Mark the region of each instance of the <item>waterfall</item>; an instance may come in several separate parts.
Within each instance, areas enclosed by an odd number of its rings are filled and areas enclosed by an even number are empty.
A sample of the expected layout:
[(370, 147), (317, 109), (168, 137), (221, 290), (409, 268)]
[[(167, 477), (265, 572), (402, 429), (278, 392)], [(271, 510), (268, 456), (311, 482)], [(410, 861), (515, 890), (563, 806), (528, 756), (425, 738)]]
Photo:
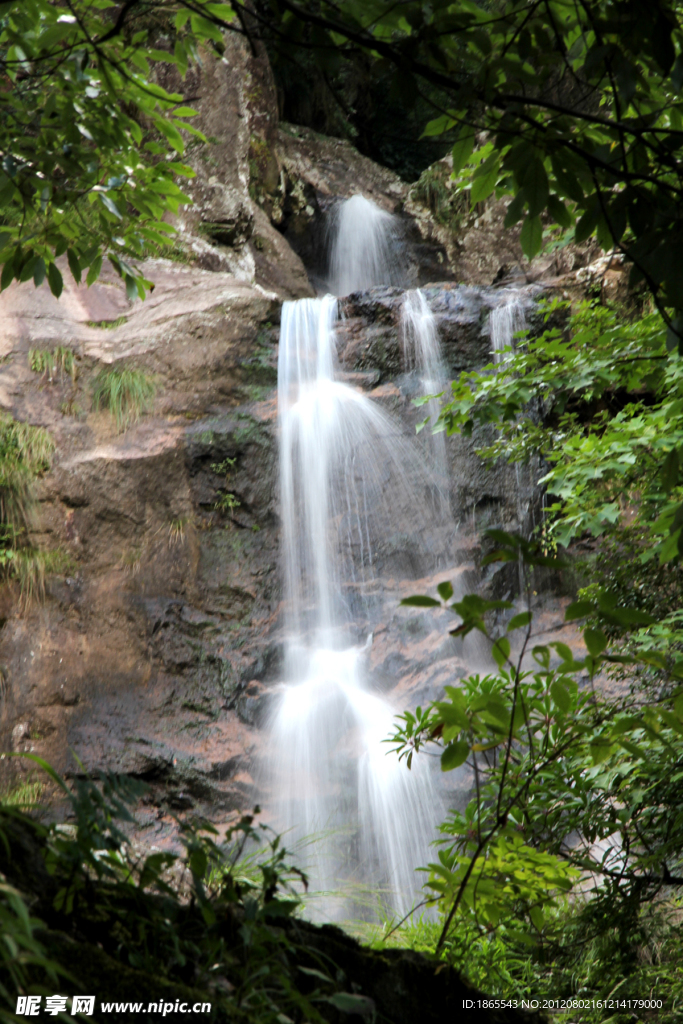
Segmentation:
[[(318, 907), (318, 915), (329, 920), (363, 912), (348, 894), (355, 884), (381, 892), (385, 906), (403, 915), (413, 904), (421, 882), (414, 869), (427, 863), (441, 808), (432, 786), (429, 762), (418, 758), (410, 773), (386, 747), (397, 708), (374, 688), (368, 661), (372, 630), (384, 601), (396, 609), (398, 595), (384, 595), (376, 566), (378, 556), (386, 565), (397, 551), (434, 571), (451, 530), (433, 496), (445, 486), (428, 467), (414, 438), (408, 437), (402, 425), (368, 396), (338, 379), (336, 340), (337, 300), (332, 295), (283, 304), (278, 373), (278, 399), (285, 614), (285, 680), (273, 716), (268, 746), (270, 784), (277, 826), (286, 832), (287, 845), (295, 844), (315, 890), (327, 894)], [(395, 255), (395, 219), (358, 195), (344, 203), (337, 212), (331, 266), (336, 293), (392, 282), (400, 262)], [(404, 310), (404, 340), (427, 394), (444, 379), (433, 318), (421, 293), (411, 295)]]
[(510, 353), (505, 351), (514, 347), (514, 335), (526, 328), (526, 309), (529, 303), (529, 298), (525, 299), (517, 293), (504, 293), (503, 301), (491, 310), (489, 322), (489, 327), (494, 359), (496, 363), (504, 361)]
[(437, 332), (435, 319), (423, 293), (420, 289), (405, 292), (401, 317), (404, 360), (407, 369), (416, 369), (421, 379), (424, 394), (431, 394), (442, 389), (447, 376), (441, 353), (441, 348)]
[[(404, 362), (407, 370), (415, 372), (419, 380), (421, 398), (433, 396), (443, 391), (447, 384), (448, 375), (442, 356), (435, 318), (422, 291), (417, 289), (405, 292), (401, 313), (401, 334)], [(438, 398), (432, 397), (423, 409), (428, 419), (427, 430), (422, 434), (425, 452), (431, 464), (444, 508), (448, 508), (449, 476), (445, 432), (431, 433), (440, 413), (440, 402)]]
[(397, 529), (410, 532), (428, 544), (428, 527), (417, 520), (431, 514), (422, 497), (429, 485), (419, 453), (399, 424), (366, 395), (335, 379), (337, 364), (335, 338), (337, 300), (330, 296), (283, 304), (278, 375), (287, 680), (274, 713), (267, 751), (278, 826), (287, 832), (287, 846), (315, 837), (303, 859), (315, 890), (329, 893), (319, 910), (325, 920), (351, 914), (349, 899), (333, 894), (352, 883), (382, 889), (387, 905), (402, 914), (411, 907), (420, 884), (414, 869), (430, 860), (429, 848), (441, 810), (433, 792), (428, 764), (419, 758), (410, 773), (385, 746), (397, 708), (373, 690), (366, 664), (373, 605), (380, 589), (374, 569), (375, 553)]
[(362, 196), (356, 195), (339, 205), (335, 212), (332, 234), (332, 242), (330, 264), (330, 290), (337, 295), (344, 295), (381, 285), (402, 284), (404, 276), (401, 255), (398, 218), (382, 209)]

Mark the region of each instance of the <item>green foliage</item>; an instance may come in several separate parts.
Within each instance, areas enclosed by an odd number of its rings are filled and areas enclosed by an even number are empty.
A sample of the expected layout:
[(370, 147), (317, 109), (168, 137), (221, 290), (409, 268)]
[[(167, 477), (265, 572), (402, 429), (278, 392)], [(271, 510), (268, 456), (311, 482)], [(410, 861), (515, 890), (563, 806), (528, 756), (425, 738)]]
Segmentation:
[(44, 788), (40, 781), (26, 781), (15, 786), (4, 793), (0, 793), (0, 805), (12, 807), (16, 807), (24, 811), (30, 810), (37, 806)]
[(30, 547), (25, 547), (14, 550), (11, 562), (12, 574), (19, 584), (20, 598), (19, 605), (22, 610), (26, 611), (44, 599), (46, 579), (51, 574), (63, 574), (74, 570), (75, 564), (72, 558), (59, 548), (46, 551), (37, 550)]
[[(462, 375), (452, 386), (452, 395), (442, 409), (440, 420), (448, 432), (470, 434), (475, 424), (492, 423), (498, 428), (494, 442), (480, 452), (490, 458), (502, 457), (518, 463), (540, 455), (549, 468), (541, 482), (555, 499), (549, 506), (546, 536), (551, 543), (566, 545), (574, 538), (589, 534), (595, 537), (616, 532), (628, 509), (632, 535), (639, 530), (640, 548), (636, 557), (644, 563), (656, 558), (661, 565), (678, 559), (683, 541), (680, 523), (683, 489), (678, 460), (683, 443), (683, 362), (677, 353), (666, 353), (666, 328), (658, 314), (651, 314), (634, 323), (622, 323), (610, 309), (584, 304), (564, 327), (552, 326), (539, 337), (520, 342), (515, 353), (496, 368)], [(550, 322), (558, 316), (556, 303), (547, 305), (545, 317)]]
[(411, 190), (411, 197), (428, 207), (436, 221), (452, 230), (456, 230), (467, 209), (467, 204), (462, 194), (455, 186), (451, 178), (450, 170), (446, 162), (440, 161), (427, 168), (421, 175)]
[[(643, 691), (609, 699), (594, 685), (595, 676), (608, 665), (634, 664), (637, 658), (610, 650), (609, 627), (634, 627), (654, 621), (646, 613), (618, 607), (613, 595), (599, 590), (566, 608), (567, 621), (591, 617), (584, 634), (587, 656), (577, 660), (567, 644), (534, 645), (532, 611), (514, 612), (510, 601), (487, 601), (474, 594), (452, 602), (452, 588), (446, 582), (439, 587), (440, 600), (419, 594), (402, 602), (409, 606), (445, 605), (461, 620), (450, 633), (460, 637), (477, 630), (489, 641), (497, 672), (464, 678), (430, 706), (403, 713), (392, 743), (409, 768), (426, 744), (439, 747), (443, 772), (462, 767), (469, 774), (472, 797), (464, 811), (452, 810), (441, 826), (437, 860), (429, 865), (428, 887), (443, 916), (436, 948), (491, 991), (511, 997), (543, 986), (548, 995), (606, 998), (616, 983), (633, 994), (639, 949), (664, 929), (671, 951), (679, 949), (683, 936), (671, 905), (683, 886), (679, 869), (683, 847), (683, 684), (683, 659), (671, 665), (656, 651), (640, 651), (641, 668), (660, 679), (654, 697)], [(526, 568), (557, 563), (536, 543), (495, 530), (489, 533), (497, 548), (484, 561), (521, 561)], [(606, 950), (621, 957), (612, 971)], [(670, 1010), (673, 995), (660, 990)], [(624, 972), (634, 969), (635, 975), (624, 982)], [(508, 617), (502, 629), (493, 622)], [(678, 994), (682, 979), (675, 973)]]
[[(12, 280), (46, 282), (57, 298), (63, 290), (62, 271), (55, 260), (65, 253), (70, 271), (76, 280), (96, 281), (106, 256), (124, 281), (129, 298), (142, 297), (151, 286), (131, 260), (144, 255), (149, 247), (167, 246), (175, 231), (163, 218), (189, 200), (177, 184), (177, 177), (194, 177), (194, 172), (180, 161), (189, 137), (205, 138), (190, 122), (195, 110), (184, 105), (182, 95), (168, 92), (155, 79), (153, 64), (173, 63), (183, 77), (197, 57), (198, 44), (223, 47), (221, 28), (230, 26), (235, 14), (228, 5), (203, 0), (187, 5), (170, 0), (126, 4), (117, 11), (109, 1), (73, 0), (66, 9), (47, 0), (8, 0), (0, 5), (0, 54), (8, 84), (0, 113), (0, 148), (4, 156), (0, 173), (0, 195), (3, 213), (0, 228), (0, 287), (6, 288)], [(156, 49), (153, 30), (165, 29), (164, 49)]]
[(49, 468), (54, 443), (46, 430), (13, 420), (11, 416), (5, 414), (0, 417), (0, 531), (4, 540), (11, 543), (32, 523), (35, 502), (32, 482)]
[(0, 881), (0, 1021), (14, 1024), (17, 1019), (14, 1013), (18, 994), (25, 992), (31, 973), (36, 971), (57, 986), (64, 973), (55, 962), (49, 959), (35, 933), (42, 923), (31, 917), (26, 901), (19, 891), (4, 881)]
[[(214, 505), (214, 509), (229, 515), (236, 509), (240, 507), (241, 503), (234, 493), (224, 490), (219, 496)], [(236, 462), (235, 458), (226, 457), (221, 463), (211, 464), (211, 471), (220, 476), (224, 476), (227, 483)]]
[(108, 409), (115, 421), (117, 429), (120, 432), (139, 420), (142, 415), (150, 409), (157, 389), (155, 381), (143, 371), (132, 369), (103, 368), (96, 377), (93, 395), (93, 407), (96, 411), (101, 408)]
[(180, 516), (170, 521), (168, 525), (168, 542), (170, 547), (183, 543), (184, 541), (187, 529), (193, 525), (193, 519), (189, 516)]
[(87, 322), (88, 326), (103, 329), (114, 329), (126, 323), (128, 319), (126, 316), (121, 316), (113, 320), (91, 321)]

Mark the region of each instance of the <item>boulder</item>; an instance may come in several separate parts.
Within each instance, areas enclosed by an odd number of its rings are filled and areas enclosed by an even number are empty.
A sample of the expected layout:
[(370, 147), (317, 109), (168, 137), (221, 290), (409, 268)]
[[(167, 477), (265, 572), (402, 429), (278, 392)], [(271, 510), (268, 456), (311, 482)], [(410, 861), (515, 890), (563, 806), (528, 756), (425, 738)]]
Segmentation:
[(197, 175), (184, 185), (193, 202), (171, 220), (180, 231), (180, 250), (203, 269), (226, 272), (249, 283), (257, 283), (277, 292), (279, 298), (297, 298), (312, 294), (305, 267), (262, 210), (255, 184), (257, 180), (274, 189), (279, 181), (279, 166), (273, 147), (277, 125), (277, 108), (274, 83), (266, 54), (260, 48), (252, 49), (242, 35), (226, 32), (222, 56), (212, 51), (203, 52), (201, 62), (192, 66), (183, 80), (174, 65), (158, 65), (157, 78), (167, 90), (181, 94), (198, 110), (192, 124), (206, 136), (205, 144), (188, 135), (187, 162)]

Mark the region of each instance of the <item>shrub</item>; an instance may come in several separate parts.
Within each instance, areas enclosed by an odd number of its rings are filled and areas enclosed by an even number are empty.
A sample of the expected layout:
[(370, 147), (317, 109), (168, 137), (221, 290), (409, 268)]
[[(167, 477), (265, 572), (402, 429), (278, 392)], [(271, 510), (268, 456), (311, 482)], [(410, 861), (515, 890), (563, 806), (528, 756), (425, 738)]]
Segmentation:
[[(579, 660), (567, 643), (536, 644), (531, 604), (532, 569), (561, 567), (567, 563), (545, 554), (539, 543), (492, 529), (487, 534), (499, 547), (482, 561), (522, 562), (527, 609), (518, 613), (510, 601), (488, 601), (473, 593), (451, 603), (453, 585), (442, 581), (435, 596), (416, 595), (401, 602), (408, 607), (448, 607), (461, 621), (449, 633), (459, 637), (478, 630), (488, 641), (496, 670), (459, 679), (433, 705), (403, 714), (393, 742), (409, 767), (425, 745), (440, 748), (443, 772), (465, 766), (472, 783), (467, 808), (451, 810), (440, 828), (435, 861), (428, 865), (427, 900), (442, 913), (436, 951), (491, 996), (520, 999), (541, 996), (588, 1000), (582, 1022), (600, 1021), (604, 1007), (589, 1000), (634, 999), (644, 990), (663, 998), (663, 1021), (678, 1020), (683, 981), (677, 964), (683, 938), (680, 922), (682, 829), (681, 774), (683, 759), (683, 660), (671, 664), (654, 648), (629, 655), (609, 648), (612, 630), (658, 625), (649, 613), (617, 605), (617, 598), (601, 587), (566, 608), (565, 622), (583, 620), (587, 655)], [(614, 695), (596, 685), (597, 674), (616, 664), (659, 675), (659, 686)]]
[(135, 422), (150, 408), (157, 389), (156, 384), (150, 376), (139, 370), (127, 369), (103, 368), (96, 377), (93, 398), (93, 409), (107, 408), (115, 420), (118, 432), (122, 431)]

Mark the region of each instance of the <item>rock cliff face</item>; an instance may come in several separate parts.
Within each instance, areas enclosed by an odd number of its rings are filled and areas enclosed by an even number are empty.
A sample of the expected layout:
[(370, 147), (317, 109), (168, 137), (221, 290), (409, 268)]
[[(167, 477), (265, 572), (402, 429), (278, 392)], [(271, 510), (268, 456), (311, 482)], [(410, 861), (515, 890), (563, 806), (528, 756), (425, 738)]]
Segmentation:
[[(123, 293), (107, 275), (89, 290), (69, 283), (61, 299), (21, 286), (3, 295), (2, 404), (16, 419), (46, 426), (57, 443), (52, 472), (41, 481), (38, 545), (67, 551), (73, 563), (68, 575), (50, 580), (45, 604), (20, 615), (15, 585), (3, 590), (2, 654), (6, 683), (3, 711), (3, 749), (33, 750), (63, 771), (77, 770), (72, 751), (87, 769), (107, 769), (164, 779), (171, 804), (187, 803), (186, 779), (201, 774), (203, 795), (226, 806), (242, 801), (233, 766), (253, 747), (251, 701), (242, 684), (265, 674), (269, 656), (267, 623), (277, 607), (277, 529), (274, 508), (273, 384), (276, 376), (276, 295), (225, 274), (159, 262), (146, 268), (157, 284), (150, 302), (130, 307)], [(158, 382), (155, 412), (121, 434), (109, 413), (90, 410), (93, 380), (99, 369), (115, 362), (147, 372)], [(78, 378), (49, 381), (29, 369), (28, 350), (68, 346), (76, 355)], [(240, 507), (224, 512), (214, 507), (226, 490), (239, 493)]]
[[(198, 125), (212, 141), (189, 153), (198, 176), (191, 188), (195, 204), (179, 218), (181, 262), (154, 259), (143, 268), (156, 287), (146, 302), (130, 305), (116, 278), (106, 273), (90, 290), (68, 282), (59, 302), (45, 288), (14, 284), (0, 296), (0, 407), (18, 420), (47, 428), (56, 444), (51, 470), (39, 482), (39, 517), (31, 540), (42, 549), (61, 548), (71, 568), (49, 579), (44, 603), (21, 609), (16, 582), (5, 582), (0, 592), (0, 749), (41, 755), (62, 772), (109, 770), (145, 777), (154, 787), (143, 821), (149, 841), (162, 842), (172, 831), (171, 813), (198, 805), (218, 821), (255, 800), (253, 769), (271, 694), (281, 672), (279, 549), (275, 392), (279, 312), (282, 300), (311, 295), (324, 276), (324, 216), (337, 201), (358, 190), (403, 218), (413, 283), (453, 279), (457, 270), (427, 214), (411, 218), (408, 186), (343, 143), (277, 124), (268, 62), (231, 36), (222, 60), (207, 59), (181, 87), (187, 95), (200, 95)], [(399, 343), (400, 291), (380, 289), (344, 299), (340, 349), (345, 372), (412, 427), (417, 419), (410, 380), (403, 372)], [(391, 616), (370, 657), (378, 675), (408, 703), (463, 669), (462, 656), (428, 616)], [(487, 472), (474, 454), (475, 440), (449, 444), (452, 510), (461, 531), (459, 572), (469, 572), (478, 528), (492, 522), (512, 527), (527, 512), (529, 498), (509, 471)], [(491, 289), (456, 288), (452, 282), (428, 288), (451, 372), (483, 365), (490, 358), (488, 315), (499, 294)], [(91, 408), (95, 377), (106, 367), (138, 369), (154, 379), (158, 390), (151, 413), (121, 433), (109, 413)], [(49, 379), (30, 369), (29, 350), (72, 350), (78, 377)], [(3, 760), (1, 784), (30, 771), (29, 763)]]

